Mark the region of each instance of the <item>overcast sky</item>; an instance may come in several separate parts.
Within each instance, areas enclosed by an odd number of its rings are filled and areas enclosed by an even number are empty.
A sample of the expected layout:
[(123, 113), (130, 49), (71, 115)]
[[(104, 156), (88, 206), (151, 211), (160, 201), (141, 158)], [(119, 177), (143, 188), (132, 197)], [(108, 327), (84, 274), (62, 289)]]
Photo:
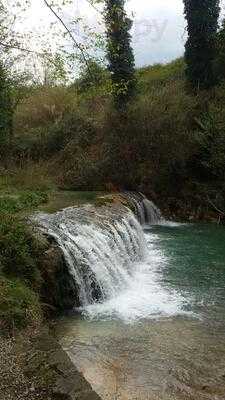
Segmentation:
[[(141, 66), (161, 62), (166, 62), (182, 55), (184, 50), (185, 34), (185, 23), (183, 15), (183, 0), (127, 0), (127, 9), (129, 14), (133, 13), (134, 24), (132, 30), (133, 44), (137, 66)], [(44, 4), (43, 0), (32, 0), (32, 7), (28, 13), (27, 18), (26, 26), (38, 32), (42, 31), (47, 37), (49, 24), (54, 18)], [(104, 29), (99, 27), (99, 15), (95, 12), (93, 8), (89, 6), (87, 0), (73, 0), (73, 7), (64, 11), (64, 20), (69, 20), (71, 15), (85, 17), (88, 23), (98, 29)]]

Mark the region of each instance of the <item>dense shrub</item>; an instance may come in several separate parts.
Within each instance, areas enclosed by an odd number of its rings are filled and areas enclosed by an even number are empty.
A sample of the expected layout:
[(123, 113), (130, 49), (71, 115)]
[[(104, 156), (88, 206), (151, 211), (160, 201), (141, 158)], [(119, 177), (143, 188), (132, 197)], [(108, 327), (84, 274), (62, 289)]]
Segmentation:
[(48, 139), (46, 143), (46, 153), (52, 155), (61, 150), (65, 148), (68, 143), (72, 142), (85, 148), (86, 144), (92, 142), (95, 132), (90, 120), (89, 119), (85, 119), (77, 113), (67, 114), (63, 120), (58, 125), (53, 127), (48, 135)]
[(32, 91), (30, 96), (26, 97), (18, 106), (14, 119), (15, 130), (17, 135), (22, 135), (25, 133), (30, 137), (30, 130), (42, 127), (49, 127), (57, 121), (61, 120), (64, 114), (77, 108), (78, 97), (75, 89), (71, 90), (68, 88), (59, 86), (55, 87), (44, 86), (44, 87), (37, 88)]
[(104, 158), (101, 135), (98, 135), (94, 128), (90, 123), (89, 127), (86, 123), (86, 130), (81, 129), (74, 139), (68, 142), (64, 149), (59, 153), (53, 166), (59, 165), (59, 169), (58, 178), (61, 186), (72, 188), (78, 190), (97, 190), (101, 189), (104, 181)]
[(131, 105), (127, 113), (122, 118), (115, 114), (110, 114), (107, 122), (110, 140), (108, 146), (108, 152), (111, 166), (110, 171), (112, 179), (116, 185), (122, 185), (131, 189), (135, 190), (148, 184), (155, 188), (159, 186), (161, 180), (165, 190), (171, 182), (171, 176), (176, 174), (176, 180), (178, 173), (184, 180), (186, 172), (186, 163), (189, 158), (196, 150), (197, 143), (194, 138), (193, 127), (194, 120), (199, 112), (199, 108), (198, 99), (186, 94), (182, 82), (169, 82), (157, 91), (152, 90), (149, 94), (140, 95), (138, 99)]
[(108, 70), (102, 65), (94, 60), (90, 60), (88, 64), (81, 73), (79, 78), (77, 82), (76, 82), (74, 86), (77, 87), (79, 94), (88, 93), (92, 93), (96, 95), (96, 92), (103, 93), (107, 93), (108, 89), (110, 85), (110, 74)]
[(29, 325), (37, 326), (40, 322), (41, 318), (41, 311), (40, 306), (37, 295), (30, 289), (21, 282), (17, 280), (9, 280), (1, 276), (0, 277), (0, 332), (8, 331), (12, 332), (16, 328), (24, 328)]
[(0, 218), (0, 272), (9, 277), (19, 278), (37, 290), (40, 284), (40, 275), (37, 263), (37, 258), (40, 251), (38, 243), (32, 235), (27, 225), (16, 216), (8, 214), (1, 213)]
[(154, 86), (154, 90), (157, 90), (157, 88), (167, 84), (168, 82), (172, 82), (184, 79), (185, 73), (185, 63), (183, 58), (179, 58), (166, 65), (156, 64), (150, 67), (146, 67), (140, 68), (137, 72), (137, 80), (138, 84), (139, 92), (143, 94), (146, 93), (151, 92)]
[(18, 195), (7, 195), (7, 194), (0, 197), (0, 213), (16, 213), (23, 210), (35, 208), (39, 205), (47, 202), (48, 196), (46, 192), (42, 192), (27, 191), (23, 192), (22, 192)]
[[(24, 145), (29, 159), (48, 160), (48, 174), (52, 174), (61, 188), (91, 190), (108, 188), (140, 190), (147, 191), (152, 190), (162, 195), (176, 194), (178, 196), (184, 193), (185, 185), (191, 188), (191, 182), (205, 183), (216, 179), (220, 183), (224, 178), (225, 86), (219, 86), (212, 92), (203, 92), (193, 95), (186, 93), (184, 77), (185, 61), (181, 58), (166, 65), (157, 65), (140, 69), (136, 73), (138, 85), (138, 96), (123, 113), (113, 110), (110, 96), (101, 95), (97, 87), (93, 92), (93, 87), (87, 86), (83, 93), (79, 93), (79, 82), (69, 88), (51, 88), (39, 89), (32, 97), (31, 102), (26, 101), (19, 108), (16, 119), (19, 127), (26, 126), (26, 136), (18, 129), (17, 142), (18, 155), (24, 154), (21, 149)], [(43, 174), (38, 175), (33, 181), (39, 182)]]
[(195, 175), (198, 179), (206, 181), (216, 180), (223, 181), (225, 180), (225, 109), (216, 101), (212, 101), (209, 106), (207, 111), (200, 115), (198, 121), (198, 132), (196, 133), (196, 137), (199, 147), (194, 163)]
[(27, 193), (33, 192), (35, 197), (38, 195), (39, 199), (39, 204), (44, 203), (47, 198), (47, 193), (54, 189), (54, 183), (49, 175), (49, 171), (48, 162), (43, 162), (35, 163), (24, 159), (18, 167), (17, 163), (13, 165), (9, 172), (5, 169), (0, 170), (0, 190), (2, 190), (4, 194), (7, 193), (15, 192), (16, 195), (21, 194), (24, 192)]
[(12, 128), (12, 108), (11, 89), (9, 81), (8, 71), (3, 64), (2, 60), (0, 60), (0, 156), (2, 157), (4, 150), (8, 150), (8, 145), (9, 145)]

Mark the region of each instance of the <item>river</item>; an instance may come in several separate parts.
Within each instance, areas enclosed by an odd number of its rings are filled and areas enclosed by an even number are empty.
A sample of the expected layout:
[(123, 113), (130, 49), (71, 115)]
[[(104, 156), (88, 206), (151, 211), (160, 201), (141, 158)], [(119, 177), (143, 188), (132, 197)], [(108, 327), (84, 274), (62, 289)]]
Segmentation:
[(158, 225), (147, 225), (143, 227), (147, 253), (142, 260), (133, 260), (130, 269), (129, 279), (117, 292), (100, 302), (85, 305), (71, 315), (61, 318), (57, 323), (57, 334), (63, 347), (67, 352), (74, 363), (91, 384), (96, 392), (105, 400), (170, 400), (198, 399), (225, 400), (225, 227), (210, 224), (186, 224), (166, 223), (165, 221)]

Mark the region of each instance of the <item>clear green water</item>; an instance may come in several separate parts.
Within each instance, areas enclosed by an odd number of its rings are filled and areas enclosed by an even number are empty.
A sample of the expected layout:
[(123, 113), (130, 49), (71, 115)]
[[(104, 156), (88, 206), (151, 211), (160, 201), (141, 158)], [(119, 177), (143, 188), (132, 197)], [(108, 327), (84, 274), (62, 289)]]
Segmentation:
[[(62, 344), (75, 364), (83, 373), (103, 399), (140, 400), (182, 400), (186, 399), (199, 400), (225, 400), (225, 227), (210, 225), (181, 225), (179, 226), (161, 226), (149, 227), (145, 231), (149, 249), (149, 269), (155, 262), (152, 289), (154, 293), (149, 293), (148, 311), (145, 317), (129, 320), (121, 318), (103, 318), (99, 317), (91, 320), (81, 316), (64, 317), (58, 323), (57, 331)], [(134, 305), (134, 300), (126, 302), (128, 308)], [(166, 301), (171, 302), (172, 307), (167, 307)], [(166, 298), (164, 291), (172, 294)], [(121, 296), (121, 301), (126, 301), (125, 296)], [(152, 318), (149, 310), (154, 310)], [(158, 306), (154, 309), (154, 301)]]
[(158, 234), (160, 247), (167, 256), (169, 260), (162, 274), (162, 279), (164, 284), (179, 291), (187, 300), (186, 310), (191, 311), (213, 323), (225, 321), (225, 227), (210, 224), (196, 225), (185, 225), (173, 228), (167, 227), (157, 227), (150, 229), (150, 233), (154, 232)]

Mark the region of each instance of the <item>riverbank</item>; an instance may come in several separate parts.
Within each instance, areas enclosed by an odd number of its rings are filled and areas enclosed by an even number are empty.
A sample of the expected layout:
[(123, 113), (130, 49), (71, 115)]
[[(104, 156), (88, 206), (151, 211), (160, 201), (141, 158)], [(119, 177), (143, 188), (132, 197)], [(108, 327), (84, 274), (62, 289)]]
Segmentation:
[(202, 196), (198, 193), (189, 193), (189, 196), (180, 197), (156, 198), (156, 202), (162, 211), (162, 212), (166, 219), (173, 221), (185, 222), (198, 223), (214, 223), (224, 225), (225, 223), (225, 212), (214, 203), (214, 200), (212, 200), (206, 195)]
[(100, 400), (99, 396), (93, 391), (90, 385), (76, 368), (49, 330), (48, 326), (42, 326), (42, 328), (33, 332), (28, 330), (20, 333), (14, 338), (4, 338), (0, 337), (0, 368), (1, 372), (0, 389), (0, 400), (59, 400)]
[(62, 192), (45, 188), (40, 188), (19, 184), (12, 185), (12, 181), (5, 179), (5, 184), (0, 187), (0, 313), (0, 330), (11, 333), (13, 330), (26, 328), (27, 326), (38, 325), (44, 314), (51, 314), (59, 309), (64, 309), (70, 306), (68, 294), (73, 289), (70, 285), (68, 275), (60, 249), (38, 232), (30, 221), (28, 217), (38, 211), (45, 212), (53, 212), (62, 208), (93, 201), (97, 194), (93, 192)]
[[(91, 391), (91, 387), (77, 371), (53, 336), (49, 334), (48, 329), (43, 326), (44, 314), (48, 316), (58, 311), (72, 306), (71, 279), (68, 279), (68, 272), (61, 252), (56, 243), (41, 235), (37, 235), (37, 231), (27, 224), (27, 216), (39, 211), (53, 213), (62, 208), (92, 202), (96, 207), (109, 206), (113, 204), (121, 203), (129, 207), (134, 211), (133, 206), (125, 197), (116, 195), (100, 196), (100, 192), (38, 191), (17, 190), (11, 187), (6, 191), (1, 193), (1, 232), (0, 241), (2, 270), (0, 276), (0, 327), (11, 334), (11, 339), (0, 339), (1, 354), (0, 369), (3, 373), (0, 385), (0, 400), (33, 400), (40, 399), (47, 400), (98, 399), (97, 395)], [(173, 212), (170, 201), (164, 202), (163, 213), (172, 219), (177, 219), (177, 211), (182, 210), (184, 217), (187, 211), (183, 203), (177, 203), (179, 207)], [(191, 209), (190, 221), (198, 220)], [(161, 202), (154, 198), (157, 204)], [(139, 199), (142, 195), (136, 195)], [(123, 265), (119, 261), (117, 265)]]
[[(53, 213), (61, 209), (75, 205), (80, 206), (86, 203), (91, 203), (98, 207), (115, 203), (121, 203), (129, 207), (134, 211), (133, 206), (127, 199), (115, 193), (107, 196), (102, 192), (84, 192), (52, 190), (48, 189), (36, 190), (22, 186), (16, 186), (9, 182), (2, 186), (0, 192), (0, 261), (1, 265), (0, 280), (0, 326), (10, 331), (16, 327), (23, 328), (34, 323), (39, 323), (43, 312), (48, 314), (59, 310), (64, 310), (71, 307), (71, 298), (75, 297), (76, 288), (72, 284), (67, 271), (62, 253), (55, 242), (40, 234), (28, 221), (27, 217), (38, 211), (46, 213)], [(153, 193), (149, 193), (148, 197), (154, 201), (160, 208), (165, 218), (173, 221), (192, 222), (204, 222), (223, 223), (224, 215), (217, 210), (209, 199), (202, 197), (195, 198), (189, 194), (186, 199), (172, 198), (160, 198)]]

